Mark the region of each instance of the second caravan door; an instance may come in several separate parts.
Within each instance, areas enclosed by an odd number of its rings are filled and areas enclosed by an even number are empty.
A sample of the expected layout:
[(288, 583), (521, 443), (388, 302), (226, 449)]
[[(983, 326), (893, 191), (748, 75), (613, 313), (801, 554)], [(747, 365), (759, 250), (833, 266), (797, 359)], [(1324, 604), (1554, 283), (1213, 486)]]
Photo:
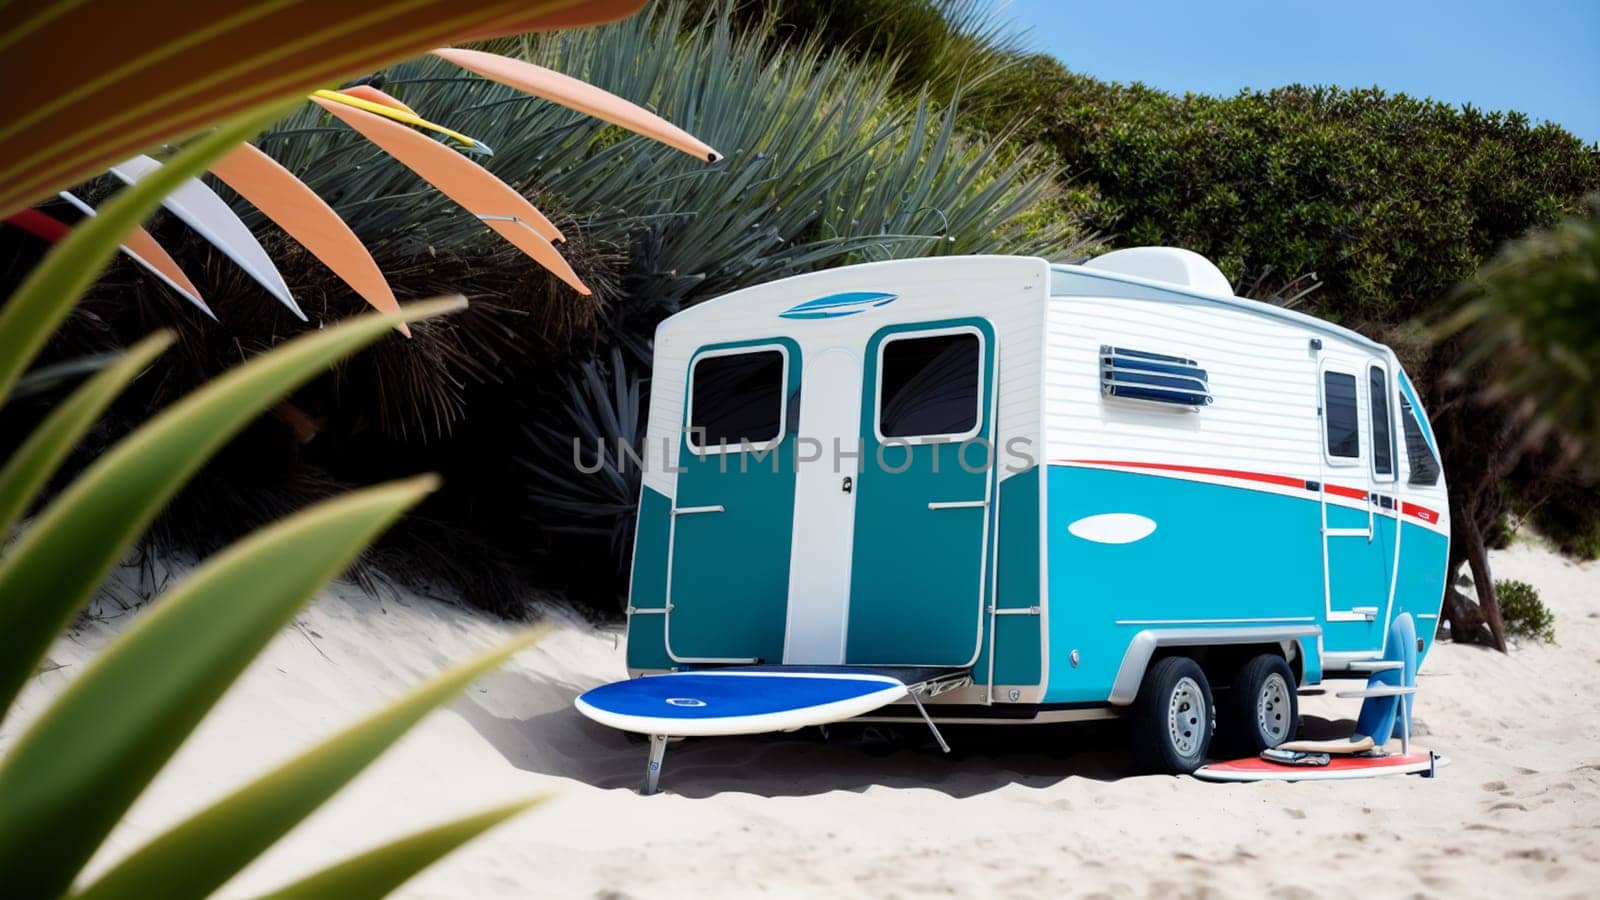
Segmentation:
[(976, 661), (981, 634), (993, 470), (993, 390), (996, 350), (993, 328), (982, 318), (890, 326), (877, 332), (867, 345), (860, 421), (862, 469), (856, 502), (846, 653), (847, 663), (964, 666)]

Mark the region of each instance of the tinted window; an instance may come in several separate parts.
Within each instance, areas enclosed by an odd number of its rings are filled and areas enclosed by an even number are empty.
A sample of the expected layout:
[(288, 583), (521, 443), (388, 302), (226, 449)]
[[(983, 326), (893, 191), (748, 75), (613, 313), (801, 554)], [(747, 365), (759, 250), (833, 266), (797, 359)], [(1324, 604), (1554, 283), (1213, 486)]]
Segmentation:
[(1359, 456), (1359, 446), (1357, 402), (1357, 381), (1354, 375), (1330, 371), (1324, 373), (1324, 415), (1328, 456), (1334, 457), (1355, 458)]
[(691, 380), (692, 390), (690, 409), (691, 445), (700, 448), (716, 448), (723, 444), (737, 449), (744, 440), (756, 446), (776, 439), (781, 431), (784, 355), (775, 349), (751, 352), (702, 358), (695, 363)]
[(1401, 397), (1401, 418), (1409, 466), (1408, 484), (1423, 486), (1431, 486), (1437, 483), (1440, 473), (1440, 466), (1424, 436), (1411, 404), (1406, 398)]
[(930, 337), (893, 339), (883, 347), (878, 430), (886, 437), (911, 437), (967, 433), (978, 424), (981, 347), (978, 335), (964, 333)]
[(1392, 475), (1394, 452), (1390, 412), (1388, 408), (1389, 398), (1387, 375), (1382, 368), (1374, 366), (1369, 369), (1369, 387), (1374, 473), (1381, 475)]

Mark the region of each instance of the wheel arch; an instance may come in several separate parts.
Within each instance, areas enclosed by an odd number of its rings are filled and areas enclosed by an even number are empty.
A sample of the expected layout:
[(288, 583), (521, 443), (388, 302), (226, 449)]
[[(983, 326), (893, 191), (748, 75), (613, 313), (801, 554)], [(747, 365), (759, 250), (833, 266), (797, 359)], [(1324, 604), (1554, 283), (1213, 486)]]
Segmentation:
[(1298, 643), (1299, 639), (1320, 634), (1318, 625), (1292, 625), (1287, 626), (1208, 628), (1148, 629), (1137, 632), (1130, 640), (1107, 701), (1116, 706), (1127, 706), (1134, 701), (1149, 666), (1159, 659), (1174, 656), (1193, 657), (1214, 687), (1226, 686), (1241, 666), (1251, 658), (1262, 653), (1272, 653), (1286, 658), (1298, 681), (1303, 678), (1305, 662)]

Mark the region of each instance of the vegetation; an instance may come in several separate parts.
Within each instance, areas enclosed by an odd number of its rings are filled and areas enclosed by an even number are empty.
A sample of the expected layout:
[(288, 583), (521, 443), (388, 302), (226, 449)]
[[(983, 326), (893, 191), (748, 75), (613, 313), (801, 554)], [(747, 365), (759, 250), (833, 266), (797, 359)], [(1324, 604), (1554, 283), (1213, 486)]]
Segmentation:
[(1536, 589), (1526, 582), (1507, 579), (1496, 582), (1496, 591), (1507, 633), (1543, 643), (1555, 643), (1554, 614), (1543, 604)]
[[(38, 415), (37, 427), (20, 431), (0, 468), (0, 718), (4, 717), (52, 642), (169, 500), (214, 452), (265, 410), (344, 356), (406, 324), (460, 307), (459, 300), (420, 304), (398, 313), (360, 317), (289, 340), (193, 390), (121, 439), (106, 446), (25, 524), (47, 483), (115, 397), (133, 384), (174, 341), (160, 332), (127, 349), (24, 373), (135, 224), (147, 219), (165, 195), (285, 112), (284, 101), (336, 72), (340, 56), (285, 60), (268, 24), (291, 27), (305, 49), (349, 31), (354, 11), (259, 10), (191, 33), (178, 15), (136, 32), (115, 62), (77, 66), (69, 76), (100, 88), (73, 103), (65, 85), (29, 110), (28, 148), (0, 140), (0, 166), (8, 166), (0, 214), (129, 149), (180, 138), (207, 115), (235, 113), (74, 229), (28, 271), (0, 310), (0, 401), (61, 391), (73, 374), (96, 373)], [(426, 476), (376, 485), (319, 503), (249, 535), (201, 565), (120, 635), (10, 742), (0, 766), (0, 867), (8, 896), (63, 896), (119, 820), (232, 682), (317, 590), (344, 569), (369, 541), (437, 486)], [(208, 896), (330, 797), (431, 710), (536, 637), (530, 632), (440, 676), (210, 806), (135, 851), (77, 892), (100, 898)], [(285, 888), (280, 896), (380, 897), (461, 843), (537, 801), (523, 799), (408, 836), (308, 876)], [(388, 16), (372, 59), (507, 27), (583, 23), (586, 15), (619, 15), (627, 0), (573, 12), (549, 3), (414, 5), (407, 16)], [(103, 107), (121, 86), (181, 42), (200, 67), (219, 53), (247, 77), (271, 66), (272, 82), (188, 84), (180, 65), (139, 81), (146, 103), (137, 124), (86, 145), (120, 111)], [(83, 7), (22, 16), (2, 65), (36, 69), (40, 56), (58, 52), (50, 27), (82, 28)], [(116, 11), (89, 6), (89, 14), (115, 19)]]
[[(1453, 595), (1445, 610), (1456, 635), (1498, 635), (1484, 546), (1510, 504), (1535, 510), (1534, 523), (1571, 522), (1575, 550), (1600, 496), (1570, 448), (1521, 414), (1519, 386), (1551, 381), (1528, 376), (1485, 395), (1465, 350), (1521, 301), (1491, 301), (1494, 268), (1473, 289), (1456, 289), (1507, 242), (1580, 212), (1583, 194), (1600, 189), (1600, 153), (1554, 125), (1376, 91), (1291, 87), (1226, 97), (1184, 96), (1094, 80), (1020, 47), (983, 2), (961, 1), (661, 0), (645, 16), (585, 33), (500, 39), (491, 48), (575, 75), (658, 111), (729, 154), (711, 169), (589, 120), (423, 59), (382, 70), (386, 91), (497, 148), (488, 168), (533, 198), (570, 237), (563, 251), (596, 295), (577, 298), (388, 160), (308, 107), (260, 142), (334, 205), (371, 249), (403, 298), (458, 288), (474, 300), (465, 314), (419, 325), (415, 341), (390, 340), (290, 397), (222, 452), (154, 527), (152, 540), (206, 551), (256, 525), (380, 474), (440, 470), (450, 486), (404, 519), (368, 559), (402, 580), (451, 583), (474, 604), (517, 615), (531, 586), (559, 589), (605, 613), (620, 608), (637, 475), (612, 457), (594, 477), (573, 477), (570, 438), (636, 441), (648, 399), (650, 339), (657, 321), (676, 310), (732, 288), (832, 265), (891, 256), (954, 252), (1021, 252), (1069, 258), (1110, 245), (1177, 244), (1215, 258), (1243, 294), (1297, 305), (1395, 345), (1418, 384), (1441, 439), (1455, 509), (1452, 569), (1473, 568), (1479, 596)], [(79, 456), (86, 460), (151, 407), (215, 374), (223, 360), (273, 345), (299, 328), (259, 290), (173, 223), (157, 219), (153, 229), (182, 259), (209, 259), (201, 285), (224, 321), (202, 324), (158, 285), (119, 264), (47, 349), (47, 362), (74, 360), (121, 344), (156, 321), (177, 323), (177, 341), (158, 378), (132, 388)], [(336, 319), (360, 303), (265, 221), (253, 220), (307, 308)], [(1530, 330), (1526, 359), (1560, 362), (1593, 347), (1547, 354), (1549, 330)], [(60, 392), (45, 386), (11, 415), (38, 418)], [(0, 273), (26, 271), (30, 248), (13, 239)], [(1477, 326), (1450, 317), (1470, 304)]]
[[(443, 473), (447, 487), (399, 524), (368, 560), (385, 574), (420, 584), (449, 583), (471, 602), (508, 615), (521, 614), (533, 584), (562, 590), (609, 613), (620, 609), (636, 482), (578, 475), (572, 468), (571, 436), (637, 437), (593, 389), (594, 366), (628, 379), (640, 411), (648, 401), (649, 345), (657, 322), (685, 306), (740, 286), (847, 262), (925, 254), (1068, 251), (1081, 239), (1075, 221), (1052, 206), (1054, 174), (1040, 152), (961, 136), (962, 102), (936, 103), (932, 94), (902, 94), (891, 64), (836, 54), (820, 37), (801, 40), (767, 19), (740, 30), (720, 7), (701, 20), (682, 2), (653, 3), (649, 14), (597, 30), (500, 40), (491, 49), (563, 71), (655, 110), (728, 154), (714, 167), (427, 58), (384, 69), (384, 89), (419, 110), (496, 148), (483, 165), (533, 198), (569, 238), (562, 251), (596, 295), (582, 299), (516, 253), (406, 170), (307, 105), (257, 142), (332, 204), (366, 244), (403, 299), (459, 290), (473, 301), (462, 314), (417, 325), (414, 340), (388, 340), (294, 395), (220, 454), (157, 524), (152, 540), (204, 552), (288, 510), (382, 475), (429, 469)], [(178, 223), (158, 218), (151, 228), (179, 259), (208, 262), (190, 270), (222, 321), (200, 320), (157, 283), (120, 264), (102, 282), (50, 347), (50, 361), (99, 352), (156, 321), (174, 322), (178, 339), (161, 372), (112, 409), (108, 440), (152, 405), (213, 375), (240, 351), (271, 346), (304, 327)], [(363, 303), (269, 223), (242, 208), (314, 320), (353, 314)]]

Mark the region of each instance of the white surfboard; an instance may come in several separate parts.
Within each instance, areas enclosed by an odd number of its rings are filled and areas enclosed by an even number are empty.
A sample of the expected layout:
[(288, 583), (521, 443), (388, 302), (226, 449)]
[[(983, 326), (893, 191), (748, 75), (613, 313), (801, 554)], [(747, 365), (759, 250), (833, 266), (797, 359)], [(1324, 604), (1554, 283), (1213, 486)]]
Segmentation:
[[(259, 242), (229, 206), (213, 191), (198, 180), (191, 178), (182, 183), (162, 201), (163, 205), (225, 254), (304, 322), (307, 318), (292, 297), (286, 283)], [(147, 156), (140, 155), (110, 168), (113, 175), (131, 185), (160, 167), (161, 163)]]
[(610, 684), (590, 690), (574, 701), (579, 712), (596, 722), (625, 731), (682, 737), (749, 734), (790, 730), (813, 725), (833, 723), (875, 710), (907, 695), (907, 685), (899, 679), (879, 673), (796, 667), (785, 669), (770, 667), (721, 669), (653, 675)]
[[(192, 283), (182, 283), (160, 264), (162, 260), (147, 259), (126, 242), (119, 247), (123, 253), (195, 306), (210, 318), (216, 321), (216, 316), (193, 288)], [(70, 192), (62, 191), (57, 195), (86, 216), (96, 216), (96, 210), (88, 203)], [(176, 262), (168, 260), (174, 268), (172, 271), (176, 272)]]

